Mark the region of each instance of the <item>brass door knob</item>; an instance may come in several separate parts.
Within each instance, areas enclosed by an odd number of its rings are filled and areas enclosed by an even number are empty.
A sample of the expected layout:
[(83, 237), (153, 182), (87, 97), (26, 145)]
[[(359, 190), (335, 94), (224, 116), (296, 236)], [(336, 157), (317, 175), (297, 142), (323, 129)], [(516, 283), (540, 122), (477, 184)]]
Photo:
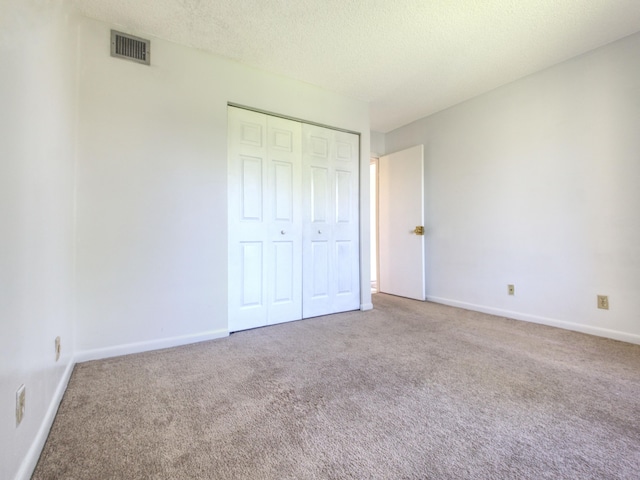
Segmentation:
[(412, 232), (416, 234), (417, 235), (424, 235), (424, 226), (416, 226), (414, 232)]

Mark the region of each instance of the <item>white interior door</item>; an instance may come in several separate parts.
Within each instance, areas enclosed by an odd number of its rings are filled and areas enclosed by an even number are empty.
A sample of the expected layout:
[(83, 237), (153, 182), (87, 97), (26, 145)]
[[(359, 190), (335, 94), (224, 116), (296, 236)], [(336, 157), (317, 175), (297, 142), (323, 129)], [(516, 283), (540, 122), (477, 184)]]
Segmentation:
[(295, 122), (242, 109), (230, 107), (228, 111), (229, 145), (228, 169), (229, 231), (229, 330), (236, 331), (302, 318), (302, 231), (301, 208), (301, 123)]
[[(423, 144), (408, 149), (380, 157), (378, 166), (379, 184), (379, 225), (379, 265), (378, 288), (380, 292), (421, 300), (426, 300), (425, 279), (424, 219), (424, 162)], [(423, 227), (422, 235), (416, 227)]]
[(351, 310), (359, 308), (360, 289), (359, 272), (359, 209), (358, 198), (359, 176), (359, 139), (357, 135), (311, 125), (303, 124), (303, 219), (304, 223), (303, 240), (303, 318)]

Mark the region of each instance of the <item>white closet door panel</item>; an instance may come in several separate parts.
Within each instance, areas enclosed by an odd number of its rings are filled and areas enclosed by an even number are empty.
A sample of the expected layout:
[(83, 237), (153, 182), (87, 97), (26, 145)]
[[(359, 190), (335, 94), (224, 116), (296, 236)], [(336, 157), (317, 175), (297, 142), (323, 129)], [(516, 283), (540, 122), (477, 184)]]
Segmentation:
[(344, 133), (320, 127), (303, 124), (303, 189), (311, 192), (308, 198), (303, 197), (304, 228), (303, 247), (303, 318), (356, 309), (359, 307), (359, 258), (358, 191), (359, 139), (357, 135)]
[(302, 280), (302, 252), (301, 183), (301, 123), (267, 115), (267, 147), (269, 166), (267, 187), (268, 191), (269, 218), (268, 227), (270, 247), (268, 262), (267, 290), (268, 294), (268, 315), (267, 324), (272, 324), (302, 319), (302, 292), (300, 287)]
[(315, 241), (311, 243), (311, 255), (310, 262), (312, 270), (309, 278), (310, 296), (313, 300), (324, 299), (328, 298), (329, 292), (329, 250), (327, 241)]
[(279, 304), (294, 302), (297, 295), (294, 292), (294, 286), (293, 281), (296, 262), (294, 256), (294, 242), (272, 242), (273, 250), (272, 255), (277, 268), (273, 268), (273, 277), (274, 291), (273, 304)]
[(270, 130), (269, 143), (272, 152), (279, 151), (290, 153), (294, 152), (294, 145), (299, 143), (298, 139), (293, 137), (298, 137), (297, 127), (298, 123), (274, 117), (268, 117), (269, 128)]
[(302, 231), (301, 206), (301, 123), (231, 107), (229, 111), (229, 330), (234, 331), (302, 318)]
[(336, 148), (335, 167), (335, 226), (334, 230), (335, 274), (336, 289), (334, 303), (335, 311), (347, 311), (359, 308), (360, 300), (359, 217), (359, 139), (358, 135), (335, 131)]
[(310, 208), (311, 221), (315, 224), (324, 224), (329, 222), (330, 194), (329, 193), (329, 169), (324, 167), (311, 166), (311, 186), (310, 190), (311, 200)]
[(261, 222), (263, 218), (262, 201), (264, 159), (259, 157), (240, 155), (240, 159), (242, 171), (241, 184), (242, 191), (241, 204), (241, 217), (243, 221), (252, 221)]
[(301, 272), (299, 272), (301, 262), (299, 245), (301, 241), (297, 240), (272, 241), (268, 264), (269, 272), (267, 276), (268, 306), (269, 315), (266, 324), (274, 324), (294, 320), (298, 320), (302, 318), (301, 292), (299, 286)]
[(334, 255), (332, 247), (333, 243), (333, 226), (335, 219), (332, 192), (334, 188), (332, 153), (333, 133), (328, 129), (303, 124), (303, 189), (311, 193), (308, 197), (303, 197), (303, 218), (304, 222), (303, 239), (303, 317), (307, 318), (332, 313)]
[(338, 295), (346, 295), (353, 293), (352, 271), (351, 273), (350, 263), (353, 259), (352, 242), (348, 241), (337, 241), (335, 245), (336, 249), (337, 294)]
[(260, 148), (264, 147), (264, 139), (265, 119), (260, 116), (260, 114), (256, 114), (251, 116), (247, 115), (245, 119), (236, 118), (233, 120), (237, 123), (233, 127), (240, 130), (239, 135), (234, 131), (234, 140), (242, 145)]
[(290, 163), (274, 161), (273, 164), (274, 176), (273, 181), (274, 185), (273, 198), (273, 207), (274, 221), (293, 222), (294, 199), (293, 182), (293, 165)]
[(265, 292), (266, 284), (264, 280), (264, 243), (247, 241), (236, 244), (237, 253), (236, 257), (239, 262), (239, 267), (235, 275), (237, 279), (238, 291), (234, 293), (233, 297), (235, 301), (233, 308), (234, 331), (252, 328), (266, 324), (266, 306), (264, 302), (266, 297)]
[(336, 170), (336, 189), (335, 193), (336, 217), (336, 223), (348, 224), (351, 223), (353, 211), (352, 205), (353, 197), (352, 186), (353, 188), (352, 173), (348, 171)]
[(263, 256), (263, 252), (264, 246), (262, 242), (240, 242), (241, 267), (242, 295), (240, 304), (242, 308), (246, 308), (259, 307), (263, 305), (263, 284), (262, 280), (264, 271)]
[(229, 109), (229, 133), (228, 183), (229, 217), (229, 272), (228, 276), (229, 300), (229, 331), (233, 331), (267, 325), (267, 298), (266, 257), (268, 241), (268, 231), (265, 226), (265, 207), (263, 199), (267, 184), (268, 159), (266, 145), (267, 124), (265, 116), (252, 112), (248, 112), (236, 109)]
[(328, 165), (330, 158), (331, 133), (327, 131), (322, 131), (328, 129), (320, 129), (320, 127), (309, 126), (314, 130), (307, 129), (308, 134), (307, 153), (313, 157), (313, 162), (317, 164), (323, 164)]

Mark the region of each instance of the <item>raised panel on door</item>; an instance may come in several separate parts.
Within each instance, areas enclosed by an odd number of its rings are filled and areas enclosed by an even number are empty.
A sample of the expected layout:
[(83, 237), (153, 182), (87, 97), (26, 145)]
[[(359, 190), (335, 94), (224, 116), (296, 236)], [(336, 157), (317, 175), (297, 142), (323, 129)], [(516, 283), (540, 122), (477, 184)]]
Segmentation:
[(359, 308), (359, 258), (358, 191), (359, 139), (357, 135), (343, 133), (325, 128), (303, 124), (303, 189), (310, 192), (308, 198), (303, 198), (304, 227), (303, 244), (303, 314), (305, 318)]
[(330, 201), (329, 188), (330, 184), (329, 179), (329, 168), (318, 166), (310, 166), (310, 203), (308, 207), (310, 210), (310, 220), (315, 226), (327, 224), (330, 220)]
[[(234, 113), (234, 123), (231, 127), (234, 142), (238, 142), (239, 144), (262, 149), (264, 146), (264, 141), (265, 125), (264, 118), (260, 117), (260, 114), (245, 115), (246, 118), (240, 119), (237, 113)], [(240, 132), (235, 132), (237, 128)]]
[(240, 242), (241, 273), (242, 293), (240, 303), (240, 308), (246, 310), (263, 306), (263, 271), (264, 267), (263, 258), (263, 252), (264, 246), (262, 242)]
[(273, 161), (273, 188), (271, 193), (273, 198), (273, 220), (283, 222), (293, 222), (294, 199), (293, 180), (293, 175), (294, 166), (289, 162)]
[(294, 283), (294, 271), (296, 264), (296, 260), (294, 256), (295, 249), (294, 242), (288, 241), (272, 242), (272, 252), (274, 263), (278, 266), (272, 270), (273, 294), (272, 304), (290, 304), (295, 301), (298, 294), (296, 290), (298, 287)]
[(341, 224), (351, 224), (353, 211), (352, 204), (354, 198), (352, 190), (353, 186), (352, 177), (352, 172), (336, 169), (335, 175), (336, 183), (335, 193), (336, 219), (336, 223)]
[(241, 220), (247, 222), (261, 222), (263, 218), (263, 204), (262, 200), (263, 194), (263, 170), (264, 158), (244, 155), (240, 155), (239, 160), (241, 163), (241, 195), (240, 200)]
[(352, 241), (337, 241), (335, 244), (336, 262), (337, 296), (353, 294), (352, 272), (350, 265), (353, 259), (354, 251), (354, 246)]
[(330, 290), (329, 264), (330, 260), (329, 253), (329, 246), (327, 241), (317, 240), (310, 243), (310, 257), (311, 275), (307, 275), (310, 293), (309, 298), (313, 301), (322, 301), (328, 298)]

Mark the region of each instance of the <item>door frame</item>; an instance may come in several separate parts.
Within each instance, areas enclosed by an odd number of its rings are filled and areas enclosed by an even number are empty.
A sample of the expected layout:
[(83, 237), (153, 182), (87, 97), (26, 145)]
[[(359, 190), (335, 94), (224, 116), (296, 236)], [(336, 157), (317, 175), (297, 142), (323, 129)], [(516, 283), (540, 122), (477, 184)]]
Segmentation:
[[(371, 272), (376, 271), (375, 279), (370, 274), (371, 293), (377, 293), (379, 288), (379, 266), (380, 262), (379, 253), (379, 182), (378, 174), (379, 168), (379, 156), (372, 156), (369, 163), (370, 180), (370, 231), (371, 253), (370, 251)], [(375, 171), (372, 175), (371, 166), (375, 166)]]

